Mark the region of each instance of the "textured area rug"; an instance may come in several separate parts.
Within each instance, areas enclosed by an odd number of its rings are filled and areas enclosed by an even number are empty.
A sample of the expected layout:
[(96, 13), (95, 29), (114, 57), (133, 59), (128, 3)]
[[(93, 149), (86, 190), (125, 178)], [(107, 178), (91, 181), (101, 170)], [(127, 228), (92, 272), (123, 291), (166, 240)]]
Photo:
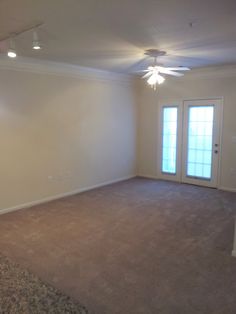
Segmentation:
[(58, 313), (73, 313), (84, 314), (88, 313), (86, 309), (78, 303), (74, 301), (69, 297), (63, 294), (54, 288), (44, 283), (34, 275), (20, 267), (4, 256), (0, 254), (0, 314), (27, 314)]

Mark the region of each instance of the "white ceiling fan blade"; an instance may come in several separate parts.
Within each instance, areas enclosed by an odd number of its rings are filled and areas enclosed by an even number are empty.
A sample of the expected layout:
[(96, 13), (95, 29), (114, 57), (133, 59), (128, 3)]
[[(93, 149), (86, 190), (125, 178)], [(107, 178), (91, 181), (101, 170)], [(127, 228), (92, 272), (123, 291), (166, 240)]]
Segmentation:
[(166, 69), (173, 71), (188, 71), (191, 69), (187, 67), (166, 67)]
[(136, 71), (131, 72), (133, 73), (141, 73), (150, 72), (150, 70), (140, 70)]
[(142, 78), (146, 78), (152, 75), (153, 73), (154, 72), (150, 71), (143, 76), (142, 77)]
[(172, 71), (167, 68), (161, 67), (159, 67), (159, 72), (165, 74), (171, 75), (173, 76), (180, 77), (184, 75), (184, 74)]

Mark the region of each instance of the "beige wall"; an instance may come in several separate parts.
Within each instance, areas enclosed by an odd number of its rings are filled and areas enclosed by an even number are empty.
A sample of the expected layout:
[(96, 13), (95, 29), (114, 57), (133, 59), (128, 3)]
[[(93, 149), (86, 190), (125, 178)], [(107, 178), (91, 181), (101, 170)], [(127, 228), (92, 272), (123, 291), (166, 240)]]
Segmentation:
[(7, 70), (1, 69), (0, 74), (0, 141), (1, 145), (0, 164), (0, 210), (16, 206), (103, 183), (134, 175), (136, 171), (136, 108), (132, 86), (128, 81), (122, 82), (118, 79), (91, 79), (32, 73), (23, 71)]
[(187, 80), (187, 76), (183, 79), (167, 79), (165, 83), (159, 88), (158, 93), (149, 88), (144, 81), (137, 81), (139, 94), (138, 98), (139, 106), (139, 126), (138, 165), (138, 172), (140, 175), (157, 177), (157, 159), (158, 149), (157, 145), (158, 137), (158, 102), (163, 102), (173, 100), (219, 97), (224, 97), (223, 135), (222, 139), (221, 172), (220, 186), (228, 189), (232, 189), (236, 190), (236, 144), (233, 139), (236, 135), (236, 77), (227, 77), (227, 74), (223, 75), (224, 67), (222, 71), (218, 69), (217, 74), (207, 75), (205, 69), (202, 74), (199, 70), (195, 76), (191, 75)]
[[(122, 81), (120, 77), (110, 76), (106, 78), (99, 78), (90, 71), (88, 78), (69, 75), (56, 75), (44, 73), (34, 73), (23, 71), (16, 70), (0, 69), (0, 141), (1, 145), (0, 166), (0, 210), (20, 206), (24, 204), (33, 202), (131, 176), (136, 174), (136, 160), (138, 156), (138, 174), (148, 176), (157, 177), (158, 102), (174, 100), (197, 98), (224, 97), (223, 141), (222, 146), (221, 179), (220, 186), (230, 189), (236, 189), (236, 143), (231, 140), (236, 134), (236, 77), (198, 76), (187, 79), (168, 79), (160, 88), (158, 92), (151, 90), (144, 81), (138, 80), (135, 90), (129, 80)], [(40, 70), (41, 65), (37, 65), (36, 70)]]

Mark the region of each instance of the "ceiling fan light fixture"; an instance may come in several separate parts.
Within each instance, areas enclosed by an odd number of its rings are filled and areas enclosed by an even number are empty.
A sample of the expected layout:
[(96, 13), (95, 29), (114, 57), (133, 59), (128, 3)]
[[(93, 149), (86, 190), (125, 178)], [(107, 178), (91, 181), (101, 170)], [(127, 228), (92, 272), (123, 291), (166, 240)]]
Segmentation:
[(156, 70), (155, 69), (149, 78), (148, 77), (147, 83), (156, 89), (156, 85), (158, 84), (158, 85), (162, 84), (165, 80), (165, 78), (159, 74), (160, 73)]
[(152, 66), (148, 66), (148, 68), (141, 72), (146, 72), (146, 74), (141, 78), (146, 79), (147, 79), (147, 83), (156, 90), (156, 88), (157, 84), (161, 84), (165, 81), (165, 77), (159, 74), (169, 75), (177, 77), (180, 77), (184, 75), (182, 72), (185, 71), (189, 71), (190, 69), (191, 68), (181, 66), (177, 67), (165, 67), (161, 64), (157, 62), (157, 58), (161, 57), (166, 55), (166, 52), (155, 49), (150, 49), (145, 52), (145, 54), (150, 57), (154, 58), (154, 62)]
[(157, 82), (157, 76), (154, 74), (153, 73), (147, 81), (148, 84), (151, 85), (155, 85)]
[(159, 85), (163, 83), (164, 83), (165, 79), (163, 76), (159, 75), (158, 74), (157, 81)]

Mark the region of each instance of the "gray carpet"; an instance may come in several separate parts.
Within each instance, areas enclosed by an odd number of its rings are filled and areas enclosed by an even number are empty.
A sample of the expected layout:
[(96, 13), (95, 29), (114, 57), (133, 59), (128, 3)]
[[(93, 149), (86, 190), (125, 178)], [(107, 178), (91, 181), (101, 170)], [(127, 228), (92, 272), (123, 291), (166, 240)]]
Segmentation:
[(84, 304), (92, 313), (99, 314), (230, 314), (236, 314), (236, 258), (231, 257), (236, 209), (236, 194), (210, 189), (181, 184), (137, 178), (70, 197), (32, 208), (5, 215), (0, 217), (0, 251), (36, 274), (45, 281)]
[(54, 288), (44, 283), (34, 275), (20, 267), (4, 256), (0, 254), (0, 314), (40, 314), (44, 313), (59, 314), (66, 314), (70, 313), (79, 314), (88, 314), (87, 310), (77, 302), (74, 301), (69, 297), (58, 291)]

